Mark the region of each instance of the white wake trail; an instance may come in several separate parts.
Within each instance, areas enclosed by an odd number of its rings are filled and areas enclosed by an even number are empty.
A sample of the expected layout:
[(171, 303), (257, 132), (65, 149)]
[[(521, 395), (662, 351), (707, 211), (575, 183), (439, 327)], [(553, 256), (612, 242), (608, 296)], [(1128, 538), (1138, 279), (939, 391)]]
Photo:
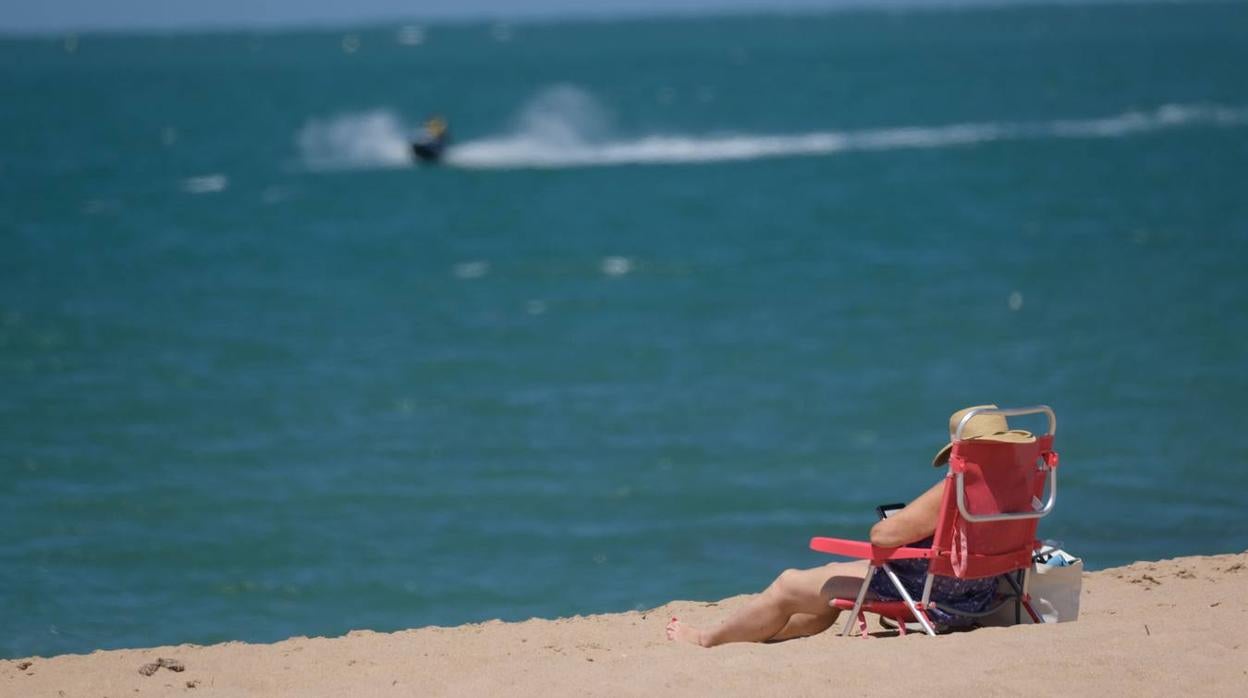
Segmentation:
[(824, 156), (841, 152), (947, 148), (1010, 140), (1057, 138), (1118, 138), (1167, 129), (1203, 125), (1228, 127), (1248, 124), (1248, 109), (1203, 105), (1166, 105), (1150, 111), (1132, 111), (1106, 118), (1028, 123), (979, 123), (818, 132), (794, 135), (729, 134), (713, 136), (653, 135), (631, 140), (603, 141), (563, 138), (556, 142), (543, 138), (539, 131), (519, 130), (508, 135), (462, 143), (449, 150), (447, 163), (458, 167), (478, 169), (557, 168), (645, 164), (685, 164), (749, 160), (776, 157)]
[(406, 167), (411, 165), (411, 158), (409, 130), (392, 112), (385, 110), (374, 110), (368, 112), (347, 114), (327, 119), (314, 119), (305, 124), (296, 138), (304, 165), (313, 170), (368, 169)]
[[(1161, 130), (1200, 126), (1233, 127), (1248, 125), (1248, 108), (1201, 104), (1171, 104), (1148, 110), (1134, 110), (1103, 118), (1025, 122), (991, 122), (767, 135), (746, 133), (710, 135), (653, 134), (630, 139), (614, 138), (610, 116), (589, 94), (572, 86), (554, 86), (539, 93), (517, 115), (513, 129), (503, 135), (452, 143), (445, 154), (444, 165), (468, 169), (572, 168), (656, 164), (691, 164), (785, 157), (825, 156), (845, 152), (962, 147), (999, 141), (1080, 138), (1122, 138)], [(410, 141), (419, 130), (408, 126), (390, 110), (377, 110), (308, 121), (295, 138), (305, 166), (312, 170), (411, 167)]]

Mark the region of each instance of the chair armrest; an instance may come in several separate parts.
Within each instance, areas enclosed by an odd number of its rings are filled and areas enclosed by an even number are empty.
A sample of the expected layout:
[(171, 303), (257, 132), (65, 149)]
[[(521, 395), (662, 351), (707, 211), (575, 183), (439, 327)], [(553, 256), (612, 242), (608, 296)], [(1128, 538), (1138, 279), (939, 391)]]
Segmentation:
[(901, 559), (931, 558), (932, 552), (931, 548), (920, 548), (904, 547), (889, 548), (879, 547), (865, 541), (857, 541), (842, 539), (819, 537), (815, 537), (810, 540), (810, 548), (817, 551), (832, 554), (861, 559), (868, 559), (874, 562)]

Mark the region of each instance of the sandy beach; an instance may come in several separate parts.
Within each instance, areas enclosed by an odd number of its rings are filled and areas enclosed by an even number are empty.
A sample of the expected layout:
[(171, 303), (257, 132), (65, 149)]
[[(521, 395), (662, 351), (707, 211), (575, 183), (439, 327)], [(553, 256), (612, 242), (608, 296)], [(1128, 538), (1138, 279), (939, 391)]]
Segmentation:
[[(9, 696), (76, 696), (187, 695), (241, 696), (506, 695), (877, 695), (881, 693), (939, 695), (1248, 695), (1248, 552), (1142, 563), (1085, 574), (1079, 621), (1054, 625), (989, 628), (931, 638), (880, 632), (868, 639), (838, 637), (832, 633), (770, 645), (730, 645), (710, 650), (667, 642), (662, 629), (673, 614), (695, 624), (712, 624), (747, 597), (739, 596), (716, 602), (675, 601), (649, 611), (509, 623), (496, 621), (450, 628), (430, 627), (385, 634), (361, 630), (338, 638), (296, 637), (269, 645), (232, 642), (209, 646), (187, 645), (0, 661), (0, 695)], [(161, 664), (149, 676), (139, 670), (152, 663)]]

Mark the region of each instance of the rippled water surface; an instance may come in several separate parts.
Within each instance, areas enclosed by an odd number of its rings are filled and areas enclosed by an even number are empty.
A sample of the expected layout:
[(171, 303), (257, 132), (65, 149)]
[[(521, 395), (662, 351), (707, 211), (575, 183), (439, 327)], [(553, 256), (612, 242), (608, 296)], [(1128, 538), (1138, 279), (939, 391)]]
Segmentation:
[[(876, 504), (914, 496), (939, 475), (925, 463), (944, 441), (947, 414), (968, 403), (1050, 404), (1058, 411), (1062, 477), (1057, 511), (1042, 528), (1098, 568), (1132, 560), (1248, 549), (1248, 450), (1237, 438), (1248, 390), (1248, 180), (1248, 6), (1236, 4), (1035, 8), (542, 24), (394, 26), (315, 32), (4, 39), (0, 48), (0, 530), (0, 657), (317, 634), (646, 608), (676, 598), (712, 599), (758, 589), (780, 569), (823, 561), (805, 548), (810, 535), (863, 536)], [(447, 114), (456, 139), (443, 168), (412, 167), (405, 146), (425, 115)]]

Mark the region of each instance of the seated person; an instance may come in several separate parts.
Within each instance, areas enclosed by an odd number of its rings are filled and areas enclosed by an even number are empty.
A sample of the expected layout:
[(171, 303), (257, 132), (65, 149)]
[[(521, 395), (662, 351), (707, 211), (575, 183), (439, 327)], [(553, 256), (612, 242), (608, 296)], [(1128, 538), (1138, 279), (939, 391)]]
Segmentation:
[(440, 116), (434, 116), (426, 121), (424, 127), (426, 140), (430, 142), (436, 142), (440, 143), (447, 140), (449, 132), (446, 120)]
[(439, 115), (426, 120), (421, 137), (410, 145), (413, 156), (420, 161), (435, 163), (441, 159), (450, 139), (449, 127), (445, 119)]
[[(733, 642), (777, 641), (820, 633), (836, 622), (840, 610), (828, 605), (833, 598), (856, 598), (869, 565), (865, 560), (829, 564), (806, 570), (790, 569), (783, 572), (765, 589), (716, 627), (704, 631), (673, 618), (666, 628), (667, 638), (707, 647)], [(945, 483), (943, 478), (899, 511), (876, 523), (870, 530), (869, 541), (880, 547), (898, 547), (917, 543), (931, 537), (936, 529)], [(998, 578), (967, 580), (938, 576), (934, 579), (931, 600), (949, 608), (975, 613), (985, 610), (994, 599)], [(1010, 432), (1003, 416), (978, 414), (964, 426), (963, 440), (1008, 434), (1013, 441), (1026, 432)], [(917, 600), (921, 597), (927, 573), (928, 560), (897, 560), (890, 564), (911, 597)], [(875, 574), (866, 595), (869, 600), (901, 600), (886, 574)], [(928, 613), (936, 624), (948, 627), (966, 624), (967, 618), (932, 608)], [(952, 444), (940, 449), (932, 464), (938, 467), (948, 462)], [(950, 420), (951, 435), (966, 412), (974, 408), (966, 408), (955, 413)]]

